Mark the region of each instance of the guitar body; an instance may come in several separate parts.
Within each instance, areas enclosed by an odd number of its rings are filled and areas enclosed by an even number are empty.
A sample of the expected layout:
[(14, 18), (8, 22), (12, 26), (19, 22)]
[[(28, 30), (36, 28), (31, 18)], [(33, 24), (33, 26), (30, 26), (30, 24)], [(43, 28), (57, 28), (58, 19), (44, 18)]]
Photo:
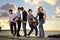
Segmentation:
[(31, 23), (35, 26), (39, 25), (38, 24), (38, 20), (37, 19), (33, 19), (35, 20)]

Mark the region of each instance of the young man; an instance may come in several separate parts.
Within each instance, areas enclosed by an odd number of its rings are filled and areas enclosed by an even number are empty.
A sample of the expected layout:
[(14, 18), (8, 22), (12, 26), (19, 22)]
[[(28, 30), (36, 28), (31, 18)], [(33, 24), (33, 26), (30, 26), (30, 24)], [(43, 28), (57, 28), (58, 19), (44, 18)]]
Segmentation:
[(17, 37), (20, 37), (19, 30), (20, 32), (21, 24), (21, 12), (20, 14), (21, 8), (19, 6), (17, 10), (18, 12), (16, 14), (16, 19), (18, 27), (17, 32)]
[(38, 30), (36, 26), (37, 26), (36, 23), (36, 21), (32, 13), (32, 10), (30, 8), (28, 11), (29, 15), (28, 13), (28, 19), (29, 25), (31, 29), (29, 33), (28, 34), (28, 38), (33, 31), (34, 28), (35, 30), (35, 36), (39, 35), (38, 34)]
[(23, 9), (25, 8), (21, 7), (22, 14), (22, 18), (23, 22), (22, 21), (23, 25), (22, 23), (24, 32), (24, 37), (28, 36), (27, 35), (26, 29), (27, 19), (27, 12)]
[[(11, 34), (15, 35), (16, 33), (16, 24), (15, 20), (14, 20), (16, 16), (14, 15), (16, 14), (14, 14), (12, 9), (10, 9), (9, 12), (9, 20), (11, 32)], [(13, 27), (14, 29), (15, 32), (13, 32)]]

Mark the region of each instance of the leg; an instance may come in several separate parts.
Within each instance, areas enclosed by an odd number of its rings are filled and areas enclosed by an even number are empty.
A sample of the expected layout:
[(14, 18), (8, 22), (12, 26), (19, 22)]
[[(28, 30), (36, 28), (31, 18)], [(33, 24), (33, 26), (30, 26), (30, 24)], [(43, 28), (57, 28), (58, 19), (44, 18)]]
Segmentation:
[(14, 33), (15, 31), (14, 36), (16, 33), (16, 23), (14, 23)]
[(10, 26), (11, 34), (13, 34), (13, 23), (11, 21)]
[(30, 29), (31, 27), (30, 33), (29, 31), (28, 36), (30, 36), (30, 35), (33, 31), (33, 26), (34, 25), (30, 24)]
[(23, 24), (24, 36), (26, 37), (27, 36), (26, 27), (26, 23), (23, 23)]
[(39, 28), (39, 30), (40, 34), (39, 34), (42, 38), (44, 36), (44, 32), (43, 25), (43, 21), (40, 21)]
[(42, 26), (41, 29), (41, 35), (43, 38), (44, 34), (43, 24), (40, 26)]
[(35, 36), (39, 35), (38, 34), (38, 30), (36, 26), (34, 26), (35, 32)]
[(19, 32), (21, 27), (21, 21), (18, 21), (17, 24), (18, 24), (17, 35), (18, 36), (20, 36)]

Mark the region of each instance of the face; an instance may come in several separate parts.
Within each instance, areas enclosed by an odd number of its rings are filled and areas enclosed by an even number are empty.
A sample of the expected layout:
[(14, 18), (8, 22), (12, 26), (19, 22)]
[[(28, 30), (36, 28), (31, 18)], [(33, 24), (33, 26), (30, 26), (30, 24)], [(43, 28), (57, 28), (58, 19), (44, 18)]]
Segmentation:
[(8, 12), (11, 14), (14, 12), (12, 11)]
[(21, 9), (21, 11), (24, 11), (24, 9)]
[(32, 11), (29, 11), (29, 14), (32, 14)]
[(18, 13), (19, 12), (22, 10), (18, 9)]
[(44, 9), (40, 8), (39, 11), (42, 12), (43, 10)]

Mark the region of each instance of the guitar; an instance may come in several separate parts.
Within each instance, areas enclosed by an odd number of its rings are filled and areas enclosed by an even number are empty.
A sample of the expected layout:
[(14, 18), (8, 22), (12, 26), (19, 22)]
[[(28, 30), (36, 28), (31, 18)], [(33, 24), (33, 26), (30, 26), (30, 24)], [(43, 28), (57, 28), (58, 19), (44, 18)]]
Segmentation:
[(32, 22), (33, 25), (36, 26), (38, 25), (38, 21), (35, 17)]

